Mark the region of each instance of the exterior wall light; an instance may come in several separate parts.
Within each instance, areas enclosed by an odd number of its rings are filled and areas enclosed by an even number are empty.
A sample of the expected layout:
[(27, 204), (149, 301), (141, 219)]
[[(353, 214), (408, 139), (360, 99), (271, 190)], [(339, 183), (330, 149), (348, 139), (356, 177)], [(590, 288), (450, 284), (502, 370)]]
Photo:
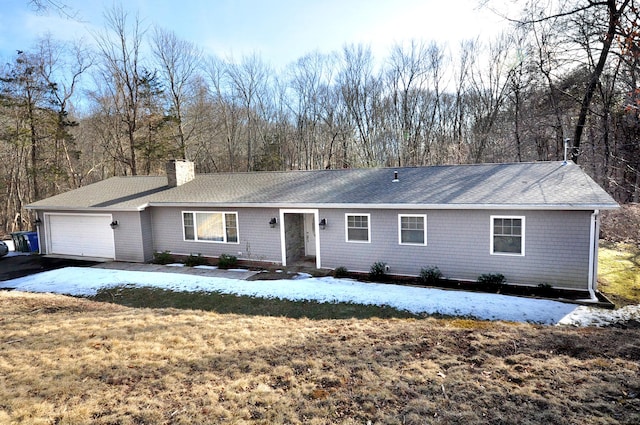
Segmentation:
[(35, 225), (38, 226), (42, 224), (42, 220), (40, 218), (36, 218), (34, 222)]
[(325, 229), (327, 225), (327, 220), (324, 218), (322, 218), (319, 223), (319, 225), (320, 229), (325, 230)]
[(277, 219), (274, 217), (270, 219), (269, 224), (271, 228), (275, 228), (277, 224)]
[(119, 224), (117, 220), (115, 220), (111, 222), (110, 225), (111, 228), (114, 229), (119, 226)]

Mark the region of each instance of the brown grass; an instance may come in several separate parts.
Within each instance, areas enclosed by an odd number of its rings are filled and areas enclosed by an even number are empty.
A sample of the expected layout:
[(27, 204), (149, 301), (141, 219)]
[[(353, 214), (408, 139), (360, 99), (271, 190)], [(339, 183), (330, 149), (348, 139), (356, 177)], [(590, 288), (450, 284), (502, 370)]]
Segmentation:
[(411, 319), (321, 320), (277, 318), (167, 309), (135, 309), (52, 295), (0, 292), (0, 424), (207, 424), (211, 423), (388, 424), (458, 423), (463, 424), (635, 424), (640, 423), (640, 330), (633, 329), (562, 328), (462, 320)]

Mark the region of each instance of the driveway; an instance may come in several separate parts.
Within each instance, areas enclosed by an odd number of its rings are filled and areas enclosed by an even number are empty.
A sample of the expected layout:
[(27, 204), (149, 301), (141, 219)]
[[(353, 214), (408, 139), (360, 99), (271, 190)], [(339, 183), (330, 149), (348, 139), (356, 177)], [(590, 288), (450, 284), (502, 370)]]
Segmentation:
[(22, 277), (46, 271), (70, 267), (93, 267), (106, 269), (184, 274), (214, 277), (224, 277), (245, 280), (258, 273), (257, 272), (243, 269), (223, 270), (207, 266), (185, 267), (167, 266), (143, 263), (111, 262), (99, 262), (86, 260), (59, 258), (47, 256), (22, 254), (0, 257), (0, 281), (4, 281)]
[(8, 280), (26, 276), (46, 271), (67, 267), (89, 267), (97, 264), (97, 262), (72, 259), (55, 258), (37, 255), (9, 255), (11, 256), (0, 257), (0, 281)]

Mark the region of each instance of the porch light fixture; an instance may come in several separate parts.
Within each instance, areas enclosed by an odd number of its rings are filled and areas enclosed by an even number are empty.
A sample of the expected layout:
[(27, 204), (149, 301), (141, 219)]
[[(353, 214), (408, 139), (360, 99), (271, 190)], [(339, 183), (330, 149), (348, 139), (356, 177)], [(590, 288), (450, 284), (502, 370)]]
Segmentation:
[(277, 224), (277, 219), (274, 217), (270, 219), (269, 224), (271, 228), (275, 228), (275, 227)]
[(42, 224), (42, 220), (40, 218), (36, 218), (34, 222), (35, 225), (38, 226)]
[(119, 224), (117, 220), (115, 220), (111, 222), (110, 225), (111, 228), (114, 229), (119, 226)]
[(319, 225), (320, 229), (325, 230), (325, 229), (327, 225), (327, 220), (324, 218), (322, 218), (319, 223)]

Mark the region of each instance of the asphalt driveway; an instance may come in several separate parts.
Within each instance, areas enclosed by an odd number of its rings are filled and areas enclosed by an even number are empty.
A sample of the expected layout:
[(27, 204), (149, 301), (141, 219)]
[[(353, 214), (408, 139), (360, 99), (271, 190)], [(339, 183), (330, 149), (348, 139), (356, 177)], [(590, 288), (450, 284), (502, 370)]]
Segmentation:
[(10, 256), (0, 257), (0, 281), (8, 280), (46, 271), (67, 267), (89, 267), (97, 264), (96, 262), (72, 259), (55, 258), (38, 255), (14, 255)]

